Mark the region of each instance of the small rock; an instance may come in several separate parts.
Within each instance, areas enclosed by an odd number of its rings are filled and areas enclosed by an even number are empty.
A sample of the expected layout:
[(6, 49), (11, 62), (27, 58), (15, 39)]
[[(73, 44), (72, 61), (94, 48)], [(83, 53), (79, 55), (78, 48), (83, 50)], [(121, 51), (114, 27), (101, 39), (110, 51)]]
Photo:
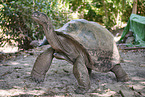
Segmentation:
[(143, 64), (140, 64), (140, 67), (145, 67), (145, 63), (141, 63)]
[(133, 42), (134, 41), (134, 37), (128, 37), (126, 40), (127, 45), (128, 44)]

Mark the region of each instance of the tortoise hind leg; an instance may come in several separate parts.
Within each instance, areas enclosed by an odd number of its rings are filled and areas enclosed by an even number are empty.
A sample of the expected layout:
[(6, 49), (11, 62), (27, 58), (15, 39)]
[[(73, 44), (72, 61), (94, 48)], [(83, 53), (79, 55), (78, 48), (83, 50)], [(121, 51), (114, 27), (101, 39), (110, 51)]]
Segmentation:
[(88, 71), (86, 65), (84, 64), (85, 62), (84, 63), (82, 57), (79, 56), (76, 60), (73, 67), (73, 71), (75, 78), (76, 78), (79, 85), (77, 89), (74, 91), (77, 93), (84, 93), (88, 91), (90, 87), (90, 81)]
[(38, 83), (43, 81), (45, 77), (45, 75), (49, 68), (51, 64), (53, 57), (54, 50), (52, 48), (48, 48), (48, 49), (39, 55), (36, 60), (35, 63), (31, 72), (31, 76), (33, 80), (37, 81)]
[(118, 82), (119, 81), (125, 82), (129, 80), (129, 78), (125, 71), (123, 69), (120, 64), (116, 64), (111, 70), (116, 76)]

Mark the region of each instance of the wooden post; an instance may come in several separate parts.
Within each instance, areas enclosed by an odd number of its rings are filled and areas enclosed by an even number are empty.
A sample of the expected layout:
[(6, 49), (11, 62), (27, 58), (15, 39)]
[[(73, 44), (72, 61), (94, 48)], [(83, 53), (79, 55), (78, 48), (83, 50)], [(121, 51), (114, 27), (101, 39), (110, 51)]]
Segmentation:
[(133, 5), (132, 14), (136, 14), (137, 12), (137, 0), (134, 0), (133, 3)]

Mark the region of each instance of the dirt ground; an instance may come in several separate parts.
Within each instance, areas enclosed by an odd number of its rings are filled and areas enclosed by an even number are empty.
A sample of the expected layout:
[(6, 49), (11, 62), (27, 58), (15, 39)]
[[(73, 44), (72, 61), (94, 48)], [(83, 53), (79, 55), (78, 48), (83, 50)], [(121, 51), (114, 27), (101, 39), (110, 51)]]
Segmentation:
[(73, 68), (73, 66), (67, 62), (65, 61), (54, 59), (50, 68), (43, 83), (38, 84), (31, 80), (30, 74), (35, 60), (39, 54), (49, 47), (49, 45), (45, 45), (47, 46), (38, 47), (34, 49), (27, 51), (20, 52), (18, 53), (5, 55), (5, 57), (0, 57), (4, 59), (0, 61), (0, 97), (14, 96), (15, 97), (23, 97), (36, 96), (34, 97), (41, 96), (58, 96), (62, 97), (66, 96), (73, 97), (105, 97), (137, 97), (144, 97), (145, 95), (145, 50), (135, 50), (137, 51), (129, 50), (130, 51), (124, 50), (120, 50), (119, 46), (120, 55), (122, 59), (121, 64), (124, 69), (130, 77), (130, 81), (126, 82), (117, 82), (115, 78), (115, 76), (112, 72), (104, 73), (93, 71), (90, 78), (91, 80), (91, 87), (89, 91), (87, 93), (83, 94), (75, 94), (74, 91), (77, 85), (77, 84), (76, 80), (72, 72)]

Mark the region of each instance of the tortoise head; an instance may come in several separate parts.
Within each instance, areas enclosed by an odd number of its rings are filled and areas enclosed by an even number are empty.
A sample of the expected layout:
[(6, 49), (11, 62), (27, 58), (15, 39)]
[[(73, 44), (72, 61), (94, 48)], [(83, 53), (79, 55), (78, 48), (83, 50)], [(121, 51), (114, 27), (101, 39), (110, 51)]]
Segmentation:
[(32, 18), (32, 19), (36, 21), (37, 22), (42, 25), (47, 23), (49, 19), (47, 15), (38, 11), (34, 12), (33, 11)]

